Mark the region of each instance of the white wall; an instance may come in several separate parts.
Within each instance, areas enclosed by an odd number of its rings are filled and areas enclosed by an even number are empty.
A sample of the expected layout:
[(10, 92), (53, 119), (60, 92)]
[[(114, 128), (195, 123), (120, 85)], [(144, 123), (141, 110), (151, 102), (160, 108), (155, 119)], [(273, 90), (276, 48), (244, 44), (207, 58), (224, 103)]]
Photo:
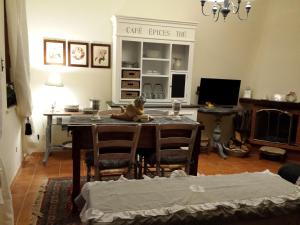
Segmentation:
[[(3, 107), (1, 107), (2, 112), (3, 124), (3, 131), (2, 136), (0, 139), (0, 155), (4, 163), (5, 168), (7, 177), (9, 183), (11, 183), (18, 170), (20, 166), (22, 161), (21, 142), (21, 125), (15, 111), (15, 107), (6, 110), (6, 98), (3, 98)], [(3, 80), (2, 78), (1, 84), (4, 91), (5, 85), (3, 85)], [(1, 93), (4, 95), (6, 92)]]
[[(21, 146), (21, 124), (16, 114), (15, 107), (7, 109), (6, 104), (6, 85), (5, 68), (4, 71), (0, 71), (0, 117), (1, 122), (0, 123), (2, 134), (0, 137), (0, 156), (3, 161), (7, 177), (9, 183), (11, 183), (17, 171), (21, 164), (22, 157)], [(0, 55), (1, 59), (5, 59), (4, 40), (4, 28), (3, 19), (0, 19)], [(0, 17), (4, 18), (3, 7), (3, 1), (1, 1), (0, 10)]]
[(220, 19), (218, 23), (213, 22), (211, 17), (205, 17), (201, 15), (201, 6), (199, 0), (120, 0), (66, 0), (62, 1), (56, 0), (27, 0), (27, 8), (30, 48), (31, 74), (31, 83), (33, 98), (34, 113), (33, 117), (36, 123), (36, 129), (41, 138), (41, 150), (43, 150), (45, 123), (45, 119), (42, 115), (45, 110), (49, 109), (53, 96), (50, 91), (43, 84), (51, 72), (59, 72), (62, 76), (65, 87), (55, 92), (60, 106), (67, 104), (78, 103), (82, 107), (88, 106), (90, 97), (95, 97), (100, 99), (104, 102), (111, 99), (111, 69), (99, 69), (43, 65), (43, 38), (54, 38), (92, 42), (112, 43), (112, 25), (110, 19), (114, 14), (131, 16), (186, 21), (195, 21), (199, 23), (195, 48), (192, 91), (192, 103), (196, 103), (197, 96), (195, 94), (196, 88), (199, 84), (201, 76), (242, 79), (242, 89), (245, 85), (246, 75), (255, 45), (252, 40), (257, 35), (256, 31), (260, 24), (265, 5), (264, 1), (256, 1), (250, 19), (246, 22), (241, 22), (237, 18), (230, 16), (225, 23)]
[(271, 97), (274, 93), (286, 94), (290, 91), (295, 91), (298, 96), (298, 102), (300, 98), (300, 18), (299, 10), (300, 6), (300, 0), (290, 0), (282, 4), (283, 2), (279, 0), (270, 0), (266, 9), (266, 15), (264, 19), (262, 32), (257, 40), (257, 46), (256, 51), (253, 57), (251, 68), (247, 74), (250, 86), (254, 91), (254, 98), (260, 98)]

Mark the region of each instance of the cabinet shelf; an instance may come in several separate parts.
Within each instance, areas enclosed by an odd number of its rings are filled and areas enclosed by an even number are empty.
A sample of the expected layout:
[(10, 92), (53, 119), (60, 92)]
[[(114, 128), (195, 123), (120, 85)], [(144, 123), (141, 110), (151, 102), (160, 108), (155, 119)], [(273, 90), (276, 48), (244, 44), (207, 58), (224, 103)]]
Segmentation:
[(139, 87), (138, 89), (128, 88), (127, 88), (121, 88), (122, 91), (140, 91)]
[(140, 78), (121, 78), (121, 80), (125, 80), (128, 81), (126, 80), (131, 81), (140, 81)]
[(125, 70), (141, 70), (141, 68), (137, 68), (127, 67), (123, 67), (120, 69)]
[(170, 70), (172, 74), (173, 73), (188, 73), (188, 71), (186, 70)]
[(143, 60), (156, 61), (168, 61), (169, 63), (170, 59), (160, 58), (145, 58), (144, 56)]
[(154, 74), (142, 74), (142, 77), (154, 77), (152, 78), (159, 77), (164, 77), (168, 78), (170, 76), (168, 75)]

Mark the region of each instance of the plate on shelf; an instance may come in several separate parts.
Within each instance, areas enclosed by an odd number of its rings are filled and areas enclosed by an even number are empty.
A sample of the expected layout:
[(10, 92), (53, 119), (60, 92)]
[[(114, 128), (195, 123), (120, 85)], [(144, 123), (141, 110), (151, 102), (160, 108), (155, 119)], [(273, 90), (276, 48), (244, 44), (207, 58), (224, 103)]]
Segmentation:
[(156, 70), (147, 70), (146, 73), (148, 75), (160, 75), (160, 73)]
[(122, 61), (122, 67), (133, 68), (138, 68), (138, 62), (132, 62), (126, 61)]

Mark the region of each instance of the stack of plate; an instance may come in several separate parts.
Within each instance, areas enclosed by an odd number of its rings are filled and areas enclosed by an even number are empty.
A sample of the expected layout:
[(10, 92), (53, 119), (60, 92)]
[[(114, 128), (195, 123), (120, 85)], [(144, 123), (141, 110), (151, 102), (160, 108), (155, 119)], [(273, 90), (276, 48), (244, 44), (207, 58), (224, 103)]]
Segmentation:
[(99, 111), (91, 108), (83, 108), (83, 113), (86, 114), (95, 114)]
[(79, 112), (79, 105), (66, 105), (64, 109), (66, 113), (67, 112)]

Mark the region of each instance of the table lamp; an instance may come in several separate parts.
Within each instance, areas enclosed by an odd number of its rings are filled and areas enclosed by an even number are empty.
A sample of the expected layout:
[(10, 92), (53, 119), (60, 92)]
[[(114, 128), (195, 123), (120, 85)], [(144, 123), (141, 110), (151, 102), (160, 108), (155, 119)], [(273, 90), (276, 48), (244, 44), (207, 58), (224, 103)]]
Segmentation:
[[(53, 73), (49, 75), (47, 81), (45, 83), (46, 86), (51, 86), (56, 88), (58, 87), (62, 87), (64, 86), (62, 82), (60, 74), (54, 73)], [(54, 112), (56, 104), (56, 100), (54, 98), (54, 101), (51, 105), (51, 112)]]

